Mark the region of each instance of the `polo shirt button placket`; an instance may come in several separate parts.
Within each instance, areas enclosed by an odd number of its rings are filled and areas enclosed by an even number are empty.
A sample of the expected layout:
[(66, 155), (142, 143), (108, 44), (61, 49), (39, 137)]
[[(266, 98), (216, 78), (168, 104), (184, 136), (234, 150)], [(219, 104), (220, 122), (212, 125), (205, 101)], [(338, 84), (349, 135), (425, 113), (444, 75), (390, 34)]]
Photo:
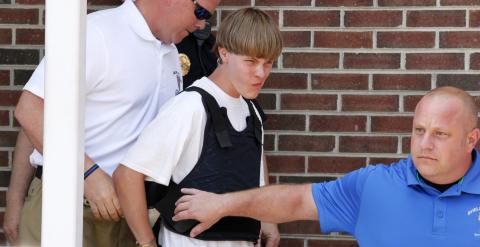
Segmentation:
[(445, 234), (446, 226), (446, 204), (447, 206), (446, 198), (438, 197), (434, 200), (434, 204), (433, 213), (434, 214), (433, 221), (433, 232), (431, 232), (435, 235), (443, 235)]

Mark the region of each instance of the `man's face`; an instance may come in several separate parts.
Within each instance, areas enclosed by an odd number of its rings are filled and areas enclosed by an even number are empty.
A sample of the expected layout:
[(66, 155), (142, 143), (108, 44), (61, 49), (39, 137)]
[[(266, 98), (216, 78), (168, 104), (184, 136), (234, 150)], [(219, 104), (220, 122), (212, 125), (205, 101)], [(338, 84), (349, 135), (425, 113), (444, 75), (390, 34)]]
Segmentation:
[(454, 182), (461, 178), (466, 172), (470, 166), (471, 160), (471, 152), (474, 147), (475, 143), (472, 143), (472, 139), (467, 137), (471, 134), (469, 118), (460, 100), (451, 96), (425, 96), (419, 103), (416, 109), (413, 124), (411, 142), (411, 152), (414, 163), (418, 171), (423, 177), (431, 182), (439, 184), (446, 184)]
[(174, 31), (171, 40), (174, 43), (178, 43), (190, 33), (198, 29), (203, 29), (205, 25), (205, 20), (201, 20), (197, 18), (194, 12), (197, 7), (204, 9), (212, 14), (217, 6), (219, 1), (217, 0), (196, 0), (195, 3), (191, 0), (182, 0), (178, 2), (177, 7), (178, 17), (176, 23), (172, 23), (172, 25), (175, 25)]
[(232, 96), (242, 96), (248, 99), (255, 99), (258, 95), (272, 69), (273, 61), (261, 58), (257, 58), (244, 55), (239, 55), (229, 52), (224, 48), (220, 48), (220, 54), (226, 53), (227, 55), (221, 57), (224, 62), (222, 66), (226, 67), (229, 75), (229, 81), (231, 84), (233, 91)]

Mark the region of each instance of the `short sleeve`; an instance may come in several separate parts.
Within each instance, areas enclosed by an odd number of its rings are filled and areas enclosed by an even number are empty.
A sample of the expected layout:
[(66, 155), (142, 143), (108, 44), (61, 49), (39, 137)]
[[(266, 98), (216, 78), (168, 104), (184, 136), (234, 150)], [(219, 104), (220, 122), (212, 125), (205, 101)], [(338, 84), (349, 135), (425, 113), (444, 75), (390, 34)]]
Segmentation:
[(104, 36), (98, 27), (93, 23), (89, 21), (86, 36), (86, 72), (85, 93), (87, 94), (95, 90), (95, 87), (101, 83), (105, 77), (108, 71), (108, 57), (106, 43)]
[[(200, 95), (194, 92), (184, 92), (168, 101), (161, 109), (159, 113), (156, 117), (142, 132), (137, 141), (129, 151), (121, 163), (126, 166), (149, 177), (154, 181), (164, 185), (168, 185), (171, 179), (175, 169), (179, 170), (194, 166), (198, 160), (202, 148), (203, 134), (207, 117), (202, 103)], [(181, 167), (178, 163), (182, 163)]]
[(369, 175), (374, 168), (374, 166), (368, 166), (368, 167), (357, 170), (347, 174), (343, 177), (333, 181), (321, 183), (312, 184), (312, 192), (317, 209), (320, 224), (322, 232), (326, 233), (331, 232), (345, 232), (350, 234), (354, 234), (356, 222), (358, 217), (363, 189)]
[(24, 87), (24, 90), (28, 91), (37, 96), (41, 98), (44, 98), (44, 88), (45, 68), (45, 58), (43, 58)]
[[(94, 24), (89, 23), (86, 34), (86, 76), (85, 89), (87, 94), (93, 90), (104, 78), (107, 71), (107, 50), (105, 46), (105, 41), (102, 34)], [(46, 59), (44, 57), (23, 89), (28, 91), (39, 97), (44, 98), (45, 80), (45, 65)]]

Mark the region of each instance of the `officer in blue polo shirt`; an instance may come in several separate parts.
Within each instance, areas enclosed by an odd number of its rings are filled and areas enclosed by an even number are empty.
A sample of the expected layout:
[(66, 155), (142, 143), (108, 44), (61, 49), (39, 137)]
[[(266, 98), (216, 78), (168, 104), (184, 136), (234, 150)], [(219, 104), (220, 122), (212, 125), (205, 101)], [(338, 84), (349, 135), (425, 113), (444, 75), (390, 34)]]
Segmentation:
[(355, 236), (360, 246), (417, 247), (431, 246), (440, 247), (460, 246), (465, 247), (480, 247), (480, 159), (475, 147), (480, 137), (480, 131), (477, 127), (477, 111), (474, 99), (465, 91), (452, 87), (441, 87), (430, 92), (421, 99), (416, 108), (413, 123), (411, 142), (411, 154), (406, 159), (390, 165), (381, 165), (369, 166), (352, 172), (337, 180), (323, 183), (299, 185), (276, 185), (248, 191), (219, 195), (191, 189), (184, 189), (185, 196), (177, 201), (175, 220), (196, 219), (201, 222), (191, 231), (191, 235), (196, 235), (208, 228), (217, 220), (227, 215), (252, 217), (263, 221), (279, 223), (296, 220), (319, 220), (323, 232), (345, 232)]

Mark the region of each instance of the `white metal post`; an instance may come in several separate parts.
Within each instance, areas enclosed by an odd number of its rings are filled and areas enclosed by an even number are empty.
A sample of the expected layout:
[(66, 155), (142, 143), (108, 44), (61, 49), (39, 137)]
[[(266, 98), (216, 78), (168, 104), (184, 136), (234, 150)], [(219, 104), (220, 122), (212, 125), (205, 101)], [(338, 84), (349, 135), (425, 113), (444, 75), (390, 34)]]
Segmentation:
[(46, 58), (44, 136), (44, 163), (43, 186), (42, 225), (42, 246), (82, 246), (83, 218), (83, 176), (84, 146), (83, 138), (84, 126), (84, 97), (83, 88), (85, 77), (85, 34), (86, 0), (46, 0)]

